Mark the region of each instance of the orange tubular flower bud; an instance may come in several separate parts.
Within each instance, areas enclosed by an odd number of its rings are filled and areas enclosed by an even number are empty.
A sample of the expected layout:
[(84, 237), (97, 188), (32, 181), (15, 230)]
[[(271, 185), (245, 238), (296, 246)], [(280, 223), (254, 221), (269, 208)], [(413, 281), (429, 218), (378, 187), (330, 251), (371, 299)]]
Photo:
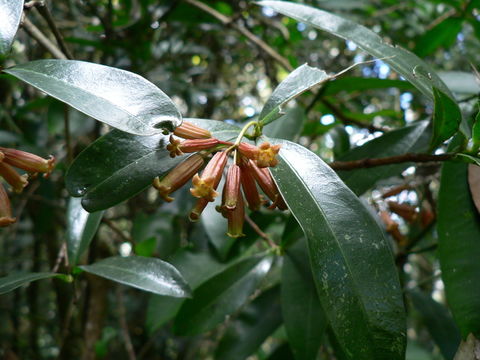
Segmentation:
[(255, 211), (259, 210), (262, 203), (263, 202), (259, 194), (252, 171), (248, 165), (242, 164), (241, 167), (241, 182), (244, 194), (248, 204), (250, 210)]
[(55, 158), (51, 155), (49, 159), (42, 158), (34, 154), (14, 149), (0, 147), (0, 150), (5, 156), (3, 160), (6, 163), (13, 166), (24, 170), (30, 173), (35, 173), (40, 172), (45, 173), (45, 176), (48, 176), (53, 169), (55, 162)]
[(234, 238), (245, 236), (243, 233), (243, 226), (245, 218), (245, 214), (244, 203), (242, 195), (239, 189), (237, 200), (237, 204), (234, 210), (227, 212), (228, 228), (227, 236)]
[(257, 160), (260, 150), (257, 146), (242, 142), (239, 145), (238, 149), (242, 155), (249, 159), (253, 160)]
[(395, 213), (410, 223), (411, 223), (415, 222), (418, 216), (418, 213), (414, 207), (407, 204), (401, 204), (393, 201), (389, 201), (388, 204), (389, 208), (391, 212)]
[(203, 198), (210, 202), (214, 201), (214, 198), (219, 194), (215, 191), (221, 179), (223, 172), (223, 170), (227, 162), (227, 153), (224, 151), (220, 152), (217, 152), (210, 161), (205, 168), (200, 177), (197, 173), (192, 180), (193, 187), (189, 190), (194, 197)]
[(237, 164), (232, 164), (229, 168), (225, 184), (223, 205), (225, 206), (226, 210), (234, 210), (238, 206), (237, 204), (240, 192), (240, 168)]
[(209, 201), (203, 198), (199, 199), (198, 199), (196, 203), (189, 216), (190, 221), (195, 222), (199, 220), (201, 214), (207, 205), (208, 205)]
[(164, 177), (160, 180), (158, 177), (154, 179), (153, 186), (158, 190), (160, 195), (165, 201), (170, 202), (174, 199), (168, 196), (170, 194), (177, 190), (188, 182), (191, 177), (203, 166), (204, 162), (204, 158), (198, 154), (194, 154), (179, 164)]
[(18, 193), (22, 192), (24, 187), (28, 185), (27, 179), (28, 175), (20, 175), (14, 168), (7, 164), (1, 161), (0, 166), (0, 175), (11, 185), (14, 192)]
[(258, 167), (262, 168), (269, 167), (274, 167), (278, 164), (278, 160), (275, 156), (279, 153), (280, 145), (272, 145), (267, 142), (263, 142), (259, 147), (259, 152), (256, 160)]
[(282, 210), (286, 210), (287, 207), (277, 188), (269, 171), (265, 168), (260, 168), (251, 160), (249, 160), (248, 165), (251, 171), (253, 176), (265, 194), (270, 198), (273, 203), (270, 207), (272, 209), (276, 207)]
[(0, 182), (0, 227), (5, 227), (10, 225), (16, 222), (16, 218), (13, 218), (11, 212), (11, 208), (10, 201), (8, 197), (7, 193), (3, 185)]
[(173, 134), (182, 138), (187, 139), (200, 139), (208, 138), (212, 137), (210, 131), (201, 128), (191, 123), (184, 121), (181, 125), (174, 130)]

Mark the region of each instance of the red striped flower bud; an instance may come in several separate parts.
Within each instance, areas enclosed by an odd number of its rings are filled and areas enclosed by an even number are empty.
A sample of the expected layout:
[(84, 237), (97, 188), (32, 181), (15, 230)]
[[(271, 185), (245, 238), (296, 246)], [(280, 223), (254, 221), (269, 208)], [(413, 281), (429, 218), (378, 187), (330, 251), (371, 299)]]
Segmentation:
[(212, 137), (210, 131), (201, 128), (189, 122), (183, 121), (183, 123), (178, 127), (177, 127), (173, 133), (175, 135), (185, 139), (196, 139), (208, 138)]
[(48, 176), (53, 169), (55, 161), (55, 158), (51, 155), (49, 159), (42, 158), (34, 154), (14, 149), (0, 147), (0, 150), (5, 156), (3, 160), (6, 163), (13, 166), (24, 170), (30, 173), (34, 173), (41, 172), (46, 174), (43, 176)]
[(243, 142), (242, 141), (239, 145), (238, 149), (242, 155), (249, 159), (253, 160), (257, 160), (260, 150), (257, 146), (253, 145)]
[(251, 171), (253, 176), (265, 194), (270, 198), (272, 202), (271, 209), (277, 207), (282, 210), (286, 210), (287, 208), (286, 204), (281, 196), (275, 183), (268, 169), (262, 168), (257, 167), (255, 163), (251, 159), (247, 163)]
[(4, 162), (0, 162), (0, 174), (5, 180), (5, 181), (11, 185), (14, 192), (18, 193), (22, 192), (24, 187), (28, 185), (27, 179), (28, 175), (21, 175), (11, 166)]
[(240, 192), (240, 168), (237, 164), (232, 164), (229, 168), (226, 179), (224, 193), (224, 199), (223, 204), (227, 210), (234, 210), (237, 206), (237, 204)]
[(200, 177), (197, 173), (192, 180), (193, 187), (189, 190), (194, 197), (200, 198), (204, 198), (209, 201), (214, 201), (214, 198), (219, 194), (215, 191), (221, 179), (223, 172), (225, 166), (227, 162), (227, 153), (223, 151), (216, 153), (207, 165), (201, 175)]
[(243, 197), (239, 189), (237, 199), (237, 204), (234, 210), (228, 211), (227, 214), (228, 226), (228, 230), (227, 234), (229, 237), (236, 238), (244, 236), (243, 231), (243, 226), (245, 218), (245, 213)]
[(242, 164), (241, 167), (241, 182), (244, 194), (250, 210), (254, 211), (258, 211), (263, 202), (258, 191), (256, 184), (255, 179), (252, 173), (252, 171), (248, 165)]
[(169, 150), (172, 158), (177, 155), (181, 155), (184, 153), (191, 153), (212, 148), (217, 145), (222, 143), (218, 139), (214, 138), (204, 139), (199, 139), (185, 140), (181, 142), (177, 140), (171, 138), (171, 143), (167, 146), (167, 150)]
[(16, 222), (16, 218), (13, 218), (11, 212), (11, 208), (10, 201), (8, 197), (7, 193), (3, 185), (0, 182), (0, 227), (5, 227), (10, 225)]
[(174, 199), (168, 196), (170, 194), (177, 190), (188, 182), (191, 177), (203, 166), (204, 162), (204, 158), (198, 154), (194, 154), (179, 164), (164, 177), (160, 180), (158, 177), (154, 179), (153, 186), (158, 190), (160, 195), (165, 201), (170, 202)]
[(207, 205), (208, 205), (209, 201), (204, 198), (200, 198), (202, 199), (198, 199), (196, 203), (189, 216), (190, 221), (195, 222), (199, 220), (201, 214)]
[(280, 148), (280, 145), (272, 145), (267, 142), (263, 142), (259, 147), (259, 152), (257, 156), (256, 162), (258, 167), (262, 168), (269, 167), (274, 167), (278, 164), (278, 160), (276, 156), (279, 152)]

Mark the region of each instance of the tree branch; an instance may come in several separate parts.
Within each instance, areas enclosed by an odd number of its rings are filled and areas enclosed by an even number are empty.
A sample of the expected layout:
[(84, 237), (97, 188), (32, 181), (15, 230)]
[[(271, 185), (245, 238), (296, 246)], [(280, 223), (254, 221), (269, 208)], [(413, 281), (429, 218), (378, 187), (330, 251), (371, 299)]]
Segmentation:
[(21, 25), (27, 34), (33, 38), (42, 46), (56, 58), (66, 60), (67, 58), (43, 33), (25, 16)]
[(256, 223), (246, 214), (245, 215), (245, 219), (250, 226), (261, 238), (267, 242), (270, 247), (274, 249), (278, 249), (279, 247), (266, 233), (262, 231)]
[(246, 37), (248, 40), (256, 45), (279, 63), (282, 67), (291, 72), (293, 68), (290, 64), (287, 59), (282, 56), (278, 53), (266, 43), (244, 27), (239, 25), (232, 21), (232, 19), (222, 14), (216, 10), (201, 2), (196, 0), (184, 0), (188, 3), (209, 14), (214, 17), (224, 25), (231, 27)]
[(400, 163), (411, 162), (421, 163), (430, 162), (447, 161), (452, 159), (456, 154), (451, 153), (441, 154), (439, 155), (423, 154), (406, 153), (401, 155), (394, 156), (381, 158), (369, 158), (357, 160), (349, 161), (336, 161), (329, 163), (330, 167), (335, 170), (352, 170), (362, 168), (368, 168), (392, 164), (396, 164)]

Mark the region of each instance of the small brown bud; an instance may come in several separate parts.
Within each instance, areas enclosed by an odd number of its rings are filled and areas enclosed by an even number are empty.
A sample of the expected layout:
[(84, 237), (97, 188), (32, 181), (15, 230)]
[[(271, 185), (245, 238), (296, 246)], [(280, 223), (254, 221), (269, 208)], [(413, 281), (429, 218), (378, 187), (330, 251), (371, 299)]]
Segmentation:
[(28, 185), (28, 180), (27, 182), (28, 174), (21, 175), (11, 166), (4, 162), (0, 162), (0, 175), (11, 185), (14, 192), (19, 193), (23, 191), (24, 187)]
[(12, 217), (10, 201), (7, 193), (3, 185), (3, 184), (0, 183), (0, 227), (5, 227), (10, 225), (16, 222), (16, 218)]
[(7, 148), (0, 147), (0, 152), (4, 153), (4, 157), (3, 161), (8, 164), (15, 167), (26, 171), (30, 173), (36, 173), (38, 172), (45, 173), (45, 177), (49, 175), (53, 169), (55, 163), (55, 159), (52, 155), (49, 159), (45, 159), (31, 153), (15, 149)]
[(212, 136), (211, 135), (210, 131), (201, 128), (189, 122), (185, 121), (183, 121), (183, 123), (178, 127), (174, 130), (174, 135), (186, 139), (196, 139), (209, 138)]

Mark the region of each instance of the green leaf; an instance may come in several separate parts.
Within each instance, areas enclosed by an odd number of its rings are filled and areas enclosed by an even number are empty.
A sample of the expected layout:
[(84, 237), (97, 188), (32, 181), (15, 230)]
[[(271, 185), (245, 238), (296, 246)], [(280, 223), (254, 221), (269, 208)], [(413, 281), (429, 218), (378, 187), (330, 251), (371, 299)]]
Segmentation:
[(462, 115), (458, 106), (457, 103), (444, 93), (436, 88), (434, 88), (435, 106), (433, 117), (433, 133), (431, 143), (431, 149), (435, 149), (437, 147), (444, 141), (448, 139), (456, 133), (460, 125), (462, 119)]
[(340, 124), (329, 131), (328, 133), (331, 137), (333, 142), (333, 149), (334, 159), (337, 159), (346, 154), (350, 150), (351, 146), (350, 141), (350, 137), (344, 126)]
[(478, 112), (475, 118), (475, 121), (472, 130), (472, 149), (474, 152), (478, 152), (480, 148), (480, 112)]
[(33, 86), (53, 97), (100, 121), (119, 129), (136, 135), (151, 135), (162, 132), (164, 128), (172, 132), (175, 127), (181, 124), (182, 118), (179, 111), (169, 97), (154, 85), (139, 75), (126, 71), (102, 65), (80, 61), (66, 60), (38, 60), (4, 70), (4, 71)]
[(241, 260), (206, 282), (193, 292), (193, 298), (184, 302), (176, 318), (175, 325), (175, 332), (180, 335), (187, 336), (198, 334), (212, 329), (244, 304), (257, 287), (269, 270), (272, 263), (272, 258), (258, 255)]
[(263, 134), (269, 137), (278, 138), (289, 140), (293, 140), (297, 138), (301, 132), (306, 118), (304, 110), (298, 107), (287, 110), (285, 114), (276, 121), (267, 125), (263, 129)]
[(259, 122), (264, 125), (280, 118), (284, 113), (282, 108), (287, 102), (300, 95), (304, 92), (330, 79), (330, 78), (325, 71), (304, 64), (293, 71), (281, 82), (273, 92), (260, 113)]
[(88, 247), (97, 230), (103, 215), (103, 211), (92, 213), (86, 211), (81, 207), (81, 198), (70, 198), (67, 210), (67, 229), (66, 236), (67, 240), (68, 258), (71, 265), (75, 265), (78, 261), (80, 257)]
[(23, 0), (0, 0), (0, 55), (4, 55), (9, 51), (15, 35), (17, 31), (20, 21), (23, 10)]
[(432, 338), (440, 349), (445, 359), (449, 360), (453, 359), (461, 340), (459, 331), (446, 307), (434, 300), (428, 295), (419, 291), (410, 291), (410, 296), (415, 307), (419, 311), (424, 322)]
[[(400, 155), (409, 152), (423, 152), (427, 150), (430, 135), (429, 131), (428, 122), (424, 121), (406, 127), (391, 131), (383, 135), (349, 151), (338, 159), (340, 161), (350, 161), (368, 158), (379, 158)], [(357, 195), (361, 195), (366, 191), (371, 188), (380, 180), (392, 177), (399, 174), (412, 164), (407, 163), (375, 167), (367, 169), (345, 170), (337, 172), (341, 178)]]
[(315, 360), (318, 354), (324, 333), (327, 325), (327, 321), (320, 304), (309, 264), (308, 254), (305, 241), (300, 241), (288, 250), (284, 258), (284, 262), (282, 270), (282, 309), (285, 326), (290, 344), (297, 360)]
[(449, 17), (432, 28), (422, 35), (417, 41), (413, 51), (420, 57), (424, 57), (431, 54), (440, 47), (448, 48), (453, 45), (456, 40), (457, 34), (461, 31), (462, 27), (463, 19), (459, 18)]
[[(445, 162), (442, 167), (441, 179), (438, 204), (438, 255), (442, 272), (442, 278), (445, 284), (446, 297), (455, 320), (460, 329), (463, 338), (465, 339), (469, 333), (473, 333), (476, 337), (480, 337), (480, 288), (477, 283), (480, 278), (480, 223), (480, 217), (471, 197), (468, 182), (468, 164), (453, 162)], [(462, 140), (459, 135), (451, 142), (450, 150)]]
[[(170, 261), (181, 273), (190, 286), (193, 291), (203, 283), (225, 269), (227, 265), (220, 263), (208, 253), (204, 252), (180, 251)], [(151, 296), (148, 307), (146, 325), (150, 332), (155, 331), (176, 315), (181, 305), (186, 300), (182, 299), (156, 295)]]
[(451, 96), (449, 90), (432, 68), (414, 54), (400, 47), (391, 45), (384, 43), (379, 35), (363, 26), (351, 21), (325, 11), (308, 6), (285, 1), (261, 1), (256, 4), (270, 7), (274, 10), (282, 14), (293, 18), (304, 23), (328, 32), (344, 39), (352, 41), (361, 49), (373, 56), (380, 58), (384, 58), (383, 61), (387, 63), (396, 71), (431, 99), (433, 99), (432, 85)]
[(280, 300), (280, 292), (277, 286), (266, 291), (253, 301), (252, 303), (248, 304), (235, 320), (231, 322), (225, 334), (221, 340), (216, 350), (215, 357), (216, 360), (244, 360), (254, 353), (271, 334), (280, 326), (282, 322)]
[(149, 258), (138, 256), (131, 256), (127, 257), (110, 257), (93, 264), (80, 266), (84, 271), (127, 285), (146, 291), (152, 292), (156, 294), (182, 298), (191, 296), (191, 291), (189, 286), (177, 269), (168, 263), (156, 258)]
[[(188, 156), (171, 158), (165, 148), (168, 143), (168, 136), (163, 135), (145, 136), (139, 136), (125, 133), (118, 130), (114, 130), (97, 140), (80, 154), (71, 165), (66, 175), (66, 188), (72, 196), (83, 196), (82, 205), (87, 211), (94, 212), (108, 208), (132, 197), (150, 186), (155, 177), (163, 175)], [(224, 140), (235, 138), (239, 131), (237, 127), (218, 121), (206, 120), (184, 119), (210, 130), (214, 136)]]
[(15, 273), (4, 277), (0, 279), (0, 295), (7, 293), (25, 284), (38, 280), (62, 276), (62, 275), (54, 273)]
[(405, 349), (405, 315), (398, 277), (392, 254), (388, 242), (379, 226), (361, 202), (320, 158), (300, 145), (286, 141), (271, 141), (281, 145), (279, 165), (270, 170), (289, 208), (301, 226), (307, 239), (311, 266), (313, 275), (322, 306), (334, 332), (345, 353), (352, 359), (387, 359), (396, 360), (404, 359)]

